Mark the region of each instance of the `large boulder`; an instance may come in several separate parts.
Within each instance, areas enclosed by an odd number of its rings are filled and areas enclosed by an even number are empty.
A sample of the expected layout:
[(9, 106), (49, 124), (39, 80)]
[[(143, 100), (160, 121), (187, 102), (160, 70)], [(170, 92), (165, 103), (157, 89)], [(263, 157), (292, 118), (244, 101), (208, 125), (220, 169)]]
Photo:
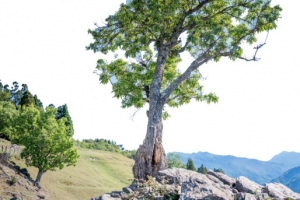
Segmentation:
[(264, 192), (268, 193), (270, 197), (278, 199), (284, 199), (288, 198), (300, 200), (300, 194), (294, 192), (290, 189), (282, 184), (278, 183), (268, 183), (263, 189)]
[(211, 170), (208, 170), (208, 174), (213, 176), (217, 178), (225, 184), (230, 186), (231, 187), (235, 187), (236, 180), (235, 179), (230, 177), (223, 173), (219, 172), (215, 172)]
[(237, 178), (236, 185), (235, 185), (237, 190), (240, 192), (244, 192), (252, 194), (256, 194), (261, 192), (261, 190), (262, 186), (250, 180), (243, 176), (241, 176)]
[(210, 175), (206, 175), (195, 172), (190, 170), (173, 168), (171, 169), (167, 169), (159, 172), (159, 177), (165, 177), (170, 180), (171, 183), (176, 184), (180, 184), (181, 188), (181, 191), (179, 199), (189, 200), (198, 199), (223, 200), (221, 199), (227, 200), (234, 199), (234, 195), (227, 185), (224, 185), (224, 183), (218, 179)]

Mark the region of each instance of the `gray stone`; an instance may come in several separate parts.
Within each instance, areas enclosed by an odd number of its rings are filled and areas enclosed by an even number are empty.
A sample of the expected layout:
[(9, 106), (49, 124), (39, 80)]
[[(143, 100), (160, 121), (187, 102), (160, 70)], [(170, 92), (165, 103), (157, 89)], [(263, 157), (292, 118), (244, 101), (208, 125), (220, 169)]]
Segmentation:
[(218, 200), (224, 199), (225, 200), (230, 200), (234, 198), (233, 193), (225, 187), (224, 183), (218, 179), (210, 175), (206, 175), (202, 174), (192, 171), (184, 169), (179, 169), (174, 168), (168, 169), (158, 172), (160, 176), (164, 176), (176, 183), (181, 182), (181, 190), (180, 199), (189, 200), (197, 199)]
[(250, 180), (243, 176), (241, 176), (237, 178), (236, 185), (236, 189), (240, 192), (244, 192), (252, 194), (256, 194), (261, 193), (261, 190), (262, 186)]
[(282, 199), (289, 198), (296, 199), (300, 199), (300, 194), (294, 192), (290, 189), (282, 184), (278, 183), (269, 183), (263, 188), (263, 192), (268, 193), (269, 196), (273, 198)]
[(134, 193), (133, 192), (129, 187), (125, 187), (121, 189), (123, 190), (122, 191), (128, 194)]
[(269, 198), (269, 195), (266, 193), (259, 193), (261, 194), (257, 195), (257, 200), (264, 200)]
[(107, 193), (109, 194), (104, 194), (99, 198), (96, 200), (121, 200), (121, 198), (119, 198), (111, 197), (111, 194)]
[(231, 187), (235, 187), (236, 180), (235, 179), (228, 176), (227, 175), (220, 172), (216, 172), (209, 170), (208, 169), (208, 174), (209, 174), (217, 178), (225, 184), (230, 186)]
[(247, 193), (240, 193), (237, 195), (238, 199), (239, 200), (256, 200), (256, 197), (254, 195)]
[[(267, 184), (264, 187), (244, 177), (238, 177), (234, 188), (234, 179), (222, 174), (217, 173), (201, 174), (190, 170), (173, 168), (160, 171), (156, 177), (158, 187), (164, 187), (166, 192), (164, 194), (170, 197), (182, 200), (264, 200), (268, 199), (277, 200), (285, 200), (288, 198), (295, 200), (300, 200), (300, 194), (294, 192), (282, 184), (274, 183)], [(123, 188), (123, 192), (114, 191), (93, 199), (96, 200), (118, 200), (131, 198), (128, 194), (143, 195), (146, 199), (151, 197), (151, 187), (144, 188), (138, 187), (139, 183), (135, 180), (129, 187)], [(152, 198), (155, 200), (163, 200), (163, 196), (158, 195)], [(167, 180), (167, 183), (163, 183), (163, 180)]]

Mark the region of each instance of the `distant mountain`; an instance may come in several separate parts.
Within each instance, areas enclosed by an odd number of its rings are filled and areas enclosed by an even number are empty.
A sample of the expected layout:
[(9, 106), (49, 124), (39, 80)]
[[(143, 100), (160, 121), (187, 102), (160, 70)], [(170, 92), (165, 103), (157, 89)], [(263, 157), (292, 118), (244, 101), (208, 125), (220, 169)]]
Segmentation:
[[(293, 167), (300, 166), (300, 159), (297, 159), (297, 162), (294, 160), (285, 159), (289, 156), (289, 152), (285, 153), (283, 152), (272, 158), (276, 162), (270, 161), (262, 161), (254, 159), (243, 158), (239, 157), (231, 156), (230, 155), (226, 156), (217, 155), (206, 152), (202, 152), (187, 154), (188, 153), (173, 152), (180, 155), (185, 164), (190, 157), (194, 162), (195, 166), (198, 168), (202, 164), (209, 169), (220, 168), (224, 170), (226, 174), (232, 177), (244, 176), (260, 184), (266, 183), (279, 176), (284, 172), (288, 170)], [(295, 153), (298, 154), (300, 157), (300, 153)]]
[(279, 163), (284, 164), (290, 168), (297, 167), (295, 166), (300, 166), (300, 153), (294, 152), (290, 152), (284, 151), (280, 153), (279, 154), (274, 156), (269, 162)]
[(281, 183), (285, 185), (291, 189), (295, 192), (296, 192), (300, 193), (300, 166), (291, 169), (285, 172), (280, 176), (277, 178), (272, 180), (271, 182), (277, 182)]

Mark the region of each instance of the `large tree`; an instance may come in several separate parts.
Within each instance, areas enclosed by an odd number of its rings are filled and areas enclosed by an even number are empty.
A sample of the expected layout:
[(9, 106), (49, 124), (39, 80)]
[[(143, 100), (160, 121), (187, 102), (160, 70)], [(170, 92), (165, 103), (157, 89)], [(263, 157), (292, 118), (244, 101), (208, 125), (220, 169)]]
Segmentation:
[(65, 166), (75, 165), (78, 157), (77, 151), (74, 147), (74, 141), (66, 134), (65, 117), (58, 120), (55, 119), (56, 109), (49, 107), (47, 107), (45, 111), (42, 109), (37, 109), (33, 104), (28, 106), (23, 106), (20, 110), (19, 115), (15, 121), (15, 130), (14, 137), (12, 141), (13, 143), (22, 144), (26, 148), (22, 149), (21, 158), (25, 159), (26, 165), (38, 168), (38, 173), (35, 182), (37, 186), (40, 186), (40, 181), (43, 174), (49, 170), (61, 169)]
[[(100, 76), (100, 82), (104, 84), (111, 82), (114, 96), (122, 99), (122, 108), (133, 106), (140, 109), (148, 102), (149, 108), (147, 113), (148, 121), (146, 136), (144, 141), (137, 151), (133, 171), (135, 178), (145, 178), (149, 175), (155, 176), (158, 171), (167, 168), (167, 162), (162, 143), (163, 118), (168, 116), (164, 109), (166, 105), (176, 107), (188, 103), (194, 98), (198, 101), (217, 102), (218, 98), (213, 93), (203, 94), (203, 88), (198, 81), (201, 77), (200, 66), (211, 61), (218, 61), (223, 57), (227, 57), (232, 60), (240, 59), (257, 61), (256, 52), (252, 58), (242, 57), (243, 51), (242, 45), (256, 42), (257, 33), (266, 32), (275, 28), (281, 9), (279, 5), (271, 6), (271, 0), (131, 0), (128, 5), (122, 4), (117, 12), (106, 19), (106, 23), (102, 26), (96, 25), (96, 29), (87, 31), (93, 36), (94, 40), (87, 48), (96, 52), (108, 53), (116, 51), (123, 52), (126, 58), (118, 58), (118, 54), (113, 62), (100, 59), (97, 63), (97, 69)], [(177, 66), (181, 61), (180, 54), (187, 51), (194, 59), (182, 73)], [(255, 46), (257, 50), (264, 45)]]

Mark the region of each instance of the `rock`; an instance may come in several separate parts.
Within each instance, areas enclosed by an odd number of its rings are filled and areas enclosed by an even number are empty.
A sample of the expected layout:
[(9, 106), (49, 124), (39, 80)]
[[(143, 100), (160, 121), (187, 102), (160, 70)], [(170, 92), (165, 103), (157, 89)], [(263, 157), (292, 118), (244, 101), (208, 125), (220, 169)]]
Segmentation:
[(254, 195), (247, 193), (240, 193), (237, 195), (237, 199), (240, 200), (256, 200), (256, 197)]
[(235, 179), (228, 176), (220, 172), (216, 172), (209, 170), (208, 169), (208, 174), (209, 174), (217, 178), (225, 184), (230, 186), (231, 187), (235, 187), (236, 180)]
[(237, 178), (236, 185), (236, 189), (240, 192), (244, 192), (252, 194), (253, 194), (257, 195), (255, 194), (261, 193), (261, 190), (262, 186), (250, 180), (243, 176), (241, 176)]
[(257, 200), (262, 200), (269, 199), (269, 195), (266, 193), (259, 193), (261, 194), (257, 195)]
[(121, 192), (117, 191), (112, 191), (110, 195), (112, 197), (117, 198), (121, 198)]
[(40, 192), (36, 195), (41, 199), (45, 199), (45, 194), (42, 192)]
[[(93, 200), (124, 200), (131, 199), (135, 197), (147, 199), (161, 200), (166, 199), (193, 200), (264, 200), (268, 199), (277, 200), (286, 200), (290, 198), (294, 200), (300, 200), (300, 194), (294, 192), (280, 183), (273, 183), (267, 184), (264, 187), (242, 176), (237, 178), (236, 184), (233, 179), (223, 174), (212, 172), (206, 175), (184, 169), (171, 168), (173, 169), (167, 169), (159, 172), (155, 179), (147, 181), (140, 180), (141, 183), (153, 184), (146, 187), (137, 187), (141, 184), (136, 180), (128, 187), (123, 188), (123, 192), (118, 191), (114, 191), (92, 199)], [(162, 193), (156, 191), (165, 191)], [(167, 182), (163, 183), (165, 179)]]
[[(181, 183), (181, 193), (179, 199), (189, 200), (196, 199), (203, 199), (218, 200), (222, 199), (226, 200), (233, 199), (234, 196), (232, 192), (226, 188), (223, 182), (218, 179), (210, 175), (206, 175), (202, 174), (192, 171), (184, 169), (179, 169), (173, 168), (171, 169), (167, 169), (159, 172), (159, 176), (163, 176), (172, 181), (168, 183), (177, 184)], [(209, 179), (208, 176), (211, 176)]]
[(273, 198), (280, 199), (292, 198), (293, 199), (300, 199), (300, 194), (298, 194), (294, 192), (290, 189), (282, 184), (278, 183), (269, 183), (263, 188), (263, 192), (268, 193), (269, 196)]
[(121, 189), (123, 190), (122, 191), (128, 194), (134, 193), (133, 192), (129, 187), (125, 187)]

